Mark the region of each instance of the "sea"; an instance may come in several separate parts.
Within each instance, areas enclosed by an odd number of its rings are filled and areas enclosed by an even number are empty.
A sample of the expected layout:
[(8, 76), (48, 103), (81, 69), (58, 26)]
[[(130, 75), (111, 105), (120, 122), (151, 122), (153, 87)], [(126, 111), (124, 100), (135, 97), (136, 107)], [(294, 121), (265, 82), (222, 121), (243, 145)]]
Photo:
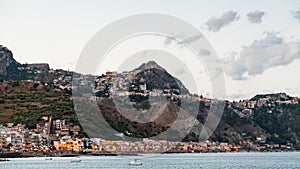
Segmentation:
[[(278, 168), (295, 169), (300, 169), (300, 152), (272, 152), (266, 153), (250, 152), (240, 153), (211, 153), (189, 154), (156, 154), (136, 156), (100, 156), (62, 157), (53, 157), (52, 159), (40, 157), (38, 158), (22, 158), (8, 159), (11, 161), (0, 162), (0, 169), (149, 169), (203, 169), (231, 169), (236, 168), (249, 169), (274, 169)], [(129, 165), (129, 162), (135, 159), (137, 159), (143, 163), (139, 166), (133, 166)]]

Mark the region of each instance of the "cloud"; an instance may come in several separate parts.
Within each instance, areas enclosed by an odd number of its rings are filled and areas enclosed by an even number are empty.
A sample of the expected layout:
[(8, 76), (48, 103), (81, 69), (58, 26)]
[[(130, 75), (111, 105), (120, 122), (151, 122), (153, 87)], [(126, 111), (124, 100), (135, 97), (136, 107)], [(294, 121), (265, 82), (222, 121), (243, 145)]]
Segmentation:
[[(169, 45), (173, 40), (175, 40), (177, 44), (181, 45), (184, 44), (190, 44), (198, 40), (203, 37), (203, 34), (197, 34), (190, 36), (187, 35), (183, 33), (179, 34), (171, 34), (167, 36), (166, 37), (165, 41), (165, 45)], [(182, 41), (177, 41), (177, 39), (181, 40)]]
[(287, 42), (281, 37), (274, 33), (268, 32), (264, 38), (260, 40), (256, 40), (249, 46), (244, 47), (240, 53), (232, 53), (223, 60), (225, 73), (230, 76), (235, 80), (243, 80), (248, 78), (245, 74), (249, 76), (261, 74), (266, 70), (273, 67), (279, 66), (286, 65), (290, 63), (294, 60), (300, 57), (300, 42), (298, 41)]
[(200, 49), (199, 54), (201, 56), (207, 56), (211, 55), (211, 52), (209, 50), (205, 49)]
[(230, 55), (225, 58), (227, 59), (224, 59), (224, 67), (223, 67), (226, 74), (232, 77), (232, 79), (237, 80), (245, 80), (245, 77), (243, 77), (244, 72), (246, 71), (245, 67), (241, 64), (237, 63), (238, 61), (237, 62), (235, 58), (236, 56), (238, 54), (233, 52), (229, 54)]
[(223, 12), (222, 16), (217, 17), (213, 17), (208, 20), (205, 24), (210, 31), (217, 32), (223, 27), (230, 24), (230, 23), (239, 19), (239, 15), (238, 17), (237, 12), (232, 11), (228, 11), (224, 13)]
[(300, 8), (296, 11), (294, 11), (292, 12), (294, 17), (299, 20), (300, 23)]
[(251, 12), (250, 11), (247, 15), (248, 21), (251, 23), (261, 23), (262, 21), (262, 17), (264, 16), (265, 12), (261, 11), (256, 11), (258, 10)]

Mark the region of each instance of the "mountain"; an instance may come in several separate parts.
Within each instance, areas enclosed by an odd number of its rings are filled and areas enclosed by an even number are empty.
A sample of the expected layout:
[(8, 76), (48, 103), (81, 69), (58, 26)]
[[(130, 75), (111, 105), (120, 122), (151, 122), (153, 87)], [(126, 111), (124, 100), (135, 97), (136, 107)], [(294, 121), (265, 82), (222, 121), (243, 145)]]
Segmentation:
[(13, 53), (7, 48), (1, 45), (0, 46), (0, 80), (27, 80), (44, 81), (48, 81), (48, 73), (50, 69), (49, 64), (45, 63), (44, 63), (22, 64), (17, 62), (13, 57)]
[[(207, 98), (200, 99), (195, 96), (189, 101), (190, 106), (186, 107), (182, 110), (180, 97), (174, 100), (173, 96), (184, 94), (189, 94), (188, 90), (184, 87), (180, 81), (171, 75), (154, 61), (150, 61), (129, 72), (124, 73), (120, 73), (115, 76), (107, 76), (101, 77), (99, 81), (104, 82), (98, 84), (102, 90), (103, 96), (110, 96), (108, 97), (100, 97), (98, 104), (105, 118), (111, 125), (116, 130), (125, 134), (129, 132), (136, 137), (142, 137), (155, 136), (168, 129), (177, 117), (177, 113), (180, 109), (187, 114), (191, 113), (195, 109), (194, 105), (200, 104), (197, 117), (198, 122), (204, 124), (209, 113), (211, 100)], [(237, 102), (232, 102), (226, 101), (226, 105), (220, 123), (209, 140), (220, 142), (227, 142), (240, 145), (246, 148), (253, 144), (265, 145), (266, 144), (292, 144), (300, 146), (300, 106), (298, 98), (289, 96), (284, 93), (274, 93), (276, 94), (257, 95), (250, 99)], [(160, 99), (154, 99), (150, 104), (148, 94), (152, 91), (160, 91), (155, 89), (172, 92), (162, 94), (170, 99), (166, 103), (166, 108), (160, 116), (150, 123), (143, 123), (133, 122), (128, 119), (138, 119), (140, 115), (136, 114), (135, 110), (130, 105), (139, 110), (143, 110), (139, 113), (145, 113), (152, 108), (156, 111), (155, 106), (163, 104)], [(109, 91), (113, 88), (117, 91), (123, 91), (117, 86), (112, 87), (109, 85), (103, 88), (107, 84), (113, 84), (121, 81), (124, 83), (129, 83), (130, 98), (130, 102), (125, 104), (124, 96), (120, 96), (115, 93), (110, 95)], [(188, 135), (182, 140), (187, 141), (197, 141), (199, 136), (198, 126), (194, 126)], [(118, 105), (111, 100), (116, 98), (120, 99), (122, 104)], [(146, 85), (147, 92), (143, 91), (140, 86)], [(182, 91), (177, 93), (171, 93), (175, 90)], [(120, 107), (117, 110), (116, 106)]]
[(141, 70), (156, 69), (160, 69), (164, 71), (166, 70), (164, 69), (160, 66), (154, 61), (148, 61), (147, 63), (143, 63), (142, 65), (135, 69), (133, 70)]
[[(96, 80), (87, 86), (96, 85), (94, 89), (96, 93), (98, 104), (107, 122), (116, 130), (125, 134), (131, 133), (133, 136), (140, 137), (155, 136), (168, 129), (177, 118), (179, 109), (182, 109), (180, 95), (185, 95), (191, 98), (190, 105), (183, 110), (183, 114), (187, 115), (197, 108), (192, 105), (200, 104), (199, 109), (197, 112), (197, 121), (203, 124), (208, 116), (212, 100), (208, 98), (202, 98), (190, 95), (188, 90), (184, 86), (178, 79), (170, 74), (163, 68), (153, 61), (150, 61), (129, 72), (114, 73), (111, 72), (98, 77), (77, 74), (80, 76), (78, 84), (85, 84), (88, 82), (87, 78)], [(74, 124), (78, 124), (71, 97), (72, 91), (72, 76), (74, 72), (50, 69), (48, 64), (20, 64), (14, 59), (11, 51), (5, 47), (0, 46), (0, 91), (0, 124), (5, 124), (8, 122), (21, 122), (33, 129), (36, 123), (42, 121), (41, 117), (45, 115), (51, 115), (55, 118), (64, 119)], [(209, 140), (220, 142), (227, 142), (236, 144), (248, 148), (252, 145), (291, 145), (300, 148), (300, 109), (299, 98), (290, 96), (284, 93), (275, 93), (271, 94), (257, 95), (247, 100), (235, 101), (231, 102), (227, 101), (219, 125)], [(197, 141), (199, 136), (199, 132), (196, 125), (183, 140), (186, 141)], [(137, 122), (139, 115), (136, 111), (143, 114), (150, 113), (155, 117), (153, 121), (146, 123)], [(158, 108), (165, 102), (165, 108), (161, 114), (156, 114)], [(129, 117), (137, 120), (132, 122), (126, 117)], [(146, 117), (141, 116), (145, 120), (150, 121)], [(112, 101), (113, 98), (121, 102)], [(116, 105), (119, 103), (125, 103), (127, 104)], [(162, 97), (155, 100), (154, 97)], [(183, 126), (186, 124), (179, 122)], [(119, 113), (120, 109), (123, 113)]]
[(148, 61), (150, 62), (144, 63), (140, 66), (132, 71), (131, 72), (131, 77), (133, 73), (134, 75), (132, 80), (143, 82), (147, 84), (147, 89), (151, 91), (154, 89), (162, 89), (160, 90), (167, 89), (175, 89), (179, 90), (179, 93), (184, 94), (188, 94), (189, 92), (182, 83), (182, 82), (168, 73), (165, 69), (160, 66), (154, 61)]
[[(97, 90), (96, 95), (98, 98), (99, 109), (104, 117), (111, 125), (114, 128), (118, 131), (128, 135), (128, 131), (132, 136), (139, 137), (150, 137), (155, 136), (168, 129), (177, 118), (180, 107), (180, 100), (178, 99), (179, 95), (186, 95), (190, 93), (188, 91), (180, 81), (171, 75), (154, 61), (150, 61), (143, 64), (137, 68), (131, 71), (117, 73), (113, 75), (109, 73), (108, 75), (98, 77), (95, 89)], [(128, 120), (131, 119), (136, 119), (141, 121), (139, 122)], [(162, 96), (167, 98), (166, 103), (162, 98)], [(152, 101), (150, 103), (150, 94), (155, 95), (151, 97)], [(129, 102), (125, 101), (127, 96), (129, 98)], [(124, 97), (122, 93), (127, 93)], [(187, 115), (189, 112), (183, 112)], [(119, 99), (119, 103), (115, 101)], [(148, 122), (140, 122), (144, 120)], [(160, 115), (159, 112), (163, 112)], [(162, 111), (161, 109), (165, 107)]]

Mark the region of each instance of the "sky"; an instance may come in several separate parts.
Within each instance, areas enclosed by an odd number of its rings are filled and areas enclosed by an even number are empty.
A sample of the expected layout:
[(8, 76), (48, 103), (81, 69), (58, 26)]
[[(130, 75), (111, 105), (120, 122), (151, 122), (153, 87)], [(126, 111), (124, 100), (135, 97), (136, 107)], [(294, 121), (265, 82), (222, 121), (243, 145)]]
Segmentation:
[[(66, 0), (62, 1), (56, 0), (47, 1), (31, 0), (26, 1), (16, 0), (0, 0), (0, 44), (9, 48), (13, 53), (16, 60), (21, 63), (39, 63), (44, 62), (49, 63), (51, 68), (60, 68), (74, 70), (77, 61), (84, 47), (93, 35), (107, 25), (126, 16), (145, 13), (157, 13), (170, 15), (184, 20), (200, 30), (210, 43), (222, 63), (225, 77), (226, 98), (233, 100), (252, 98), (255, 94), (281, 92), (285, 92), (293, 96), (300, 96), (300, 79), (298, 74), (300, 69), (300, 0), (267, 0), (263, 1), (255, 0), (246, 3), (240, 0), (222, 1), (214, 0), (206, 1), (196, 0), (186, 1), (160, 0), (142, 1), (137, 0), (119, 1), (100, 1)], [(114, 69), (113, 65), (104, 69), (109, 70)], [(201, 84), (210, 85), (203, 82)]]

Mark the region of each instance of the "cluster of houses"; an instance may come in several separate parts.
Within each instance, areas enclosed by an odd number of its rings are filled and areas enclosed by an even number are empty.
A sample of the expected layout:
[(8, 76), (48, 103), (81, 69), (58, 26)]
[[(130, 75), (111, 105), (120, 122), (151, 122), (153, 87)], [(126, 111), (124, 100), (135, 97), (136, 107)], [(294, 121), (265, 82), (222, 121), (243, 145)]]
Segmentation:
[(115, 71), (111, 72), (107, 72), (104, 74), (95, 78), (96, 86), (95, 90), (96, 96), (101, 97), (115, 97), (138, 96), (147, 97), (151, 96), (154, 97), (159, 96), (163, 96), (171, 99), (172, 100), (177, 100), (181, 98), (189, 98), (192, 96), (189, 94), (180, 94), (180, 89), (176, 88), (151, 89), (151, 91), (144, 80), (146, 79), (140, 78), (138, 82), (135, 78), (136, 74), (138, 74), (139, 70), (135, 70), (130, 72), (126, 71), (122, 72), (123, 73), (118, 73)]
[[(158, 153), (167, 152), (174, 153), (197, 152), (219, 152), (242, 151), (261, 151), (278, 149), (285, 150), (291, 150), (293, 145), (291, 144), (284, 145), (274, 144), (261, 146), (258, 144), (249, 143), (249, 147), (246, 149), (237, 145), (224, 142), (205, 141), (201, 142), (173, 142), (165, 140), (154, 140), (146, 138), (136, 142), (122, 140), (122, 139), (114, 141), (103, 140), (99, 138), (82, 138), (72, 137), (69, 135), (61, 135), (55, 132), (55, 136), (51, 135), (47, 129), (43, 129), (43, 133), (37, 132), (39, 129), (28, 130), (23, 124), (12, 125), (14, 124), (8, 124), (7, 127), (0, 126), (0, 152), (50, 152), (54, 150), (59, 151), (86, 152), (96, 153), (99, 152), (110, 152), (118, 154), (127, 153)], [(60, 121), (54, 120), (53, 124), (55, 128), (59, 128), (62, 124)], [(264, 141), (262, 137), (260, 141)], [(51, 126), (47, 128), (50, 130)]]
[[(113, 141), (109, 141), (98, 139), (80, 138), (72, 137), (66, 133), (66, 135), (60, 135), (56, 130), (55, 136), (51, 135), (51, 132), (46, 130), (51, 130), (51, 127), (45, 127), (41, 133), (40, 128), (37, 124), (37, 129), (28, 130), (24, 125), (20, 124), (14, 125), (11, 123), (5, 127), (0, 125), (0, 152), (47, 152), (55, 150), (79, 152), (85, 151), (98, 152), (103, 152), (124, 153), (128, 152), (143, 153), (174, 152), (196, 152), (219, 151), (237, 151), (238, 147), (234, 145), (227, 143), (223, 143), (211, 142), (207, 141), (198, 143), (192, 142), (188, 143), (178, 142), (171, 142), (164, 140), (154, 140), (146, 138), (140, 141), (136, 141), (134, 142), (121, 140)], [(60, 128), (63, 122), (54, 119), (53, 124), (55, 128)], [(56, 139), (52, 140), (53, 137), (56, 137)]]
[(299, 100), (299, 98), (295, 97), (289, 97), (287, 94), (283, 93), (277, 93), (279, 94), (265, 95), (260, 97), (256, 99), (254, 99), (239, 101), (228, 102), (228, 106), (229, 108), (233, 108), (236, 113), (242, 118), (246, 116), (250, 117), (252, 114), (254, 109), (256, 108), (265, 107), (268, 109), (268, 113), (273, 113), (275, 106), (284, 104), (288, 105), (289, 104), (298, 104)]
[(1, 125), (0, 128), (0, 151), (17, 151), (21, 152), (28, 151), (45, 151), (49, 150), (53, 145), (55, 139), (57, 145), (61, 145), (61, 147), (54, 147), (60, 149), (66, 147), (68, 140), (80, 140), (76, 136), (78, 135), (81, 129), (80, 126), (76, 125), (66, 124), (64, 120), (57, 119), (53, 120), (47, 116), (43, 117), (44, 122), (40, 122), (36, 124), (36, 129), (28, 129), (25, 125), (21, 124), (14, 125), (13, 123), (8, 123), (6, 127)]

